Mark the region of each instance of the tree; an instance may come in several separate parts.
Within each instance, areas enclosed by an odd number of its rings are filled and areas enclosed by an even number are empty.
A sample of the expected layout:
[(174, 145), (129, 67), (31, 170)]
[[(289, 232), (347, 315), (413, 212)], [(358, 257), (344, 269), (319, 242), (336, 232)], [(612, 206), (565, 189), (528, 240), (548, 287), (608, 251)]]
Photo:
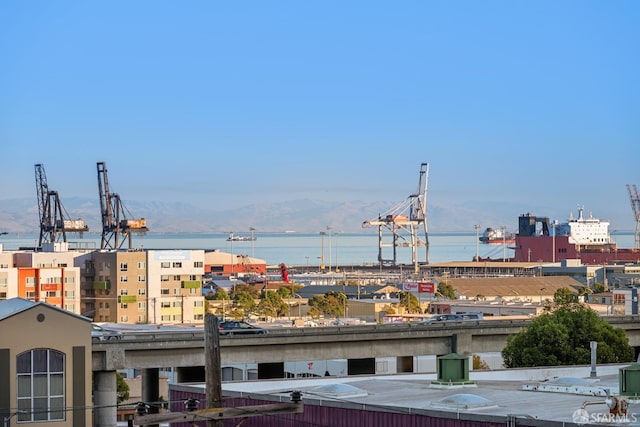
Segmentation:
[(258, 304), (258, 308), (264, 316), (273, 317), (277, 317), (286, 315), (288, 311), (288, 307), (286, 303), (282, 300), (280, 294), (274, 291), (269, 290), (265, 292), (265, 295), (261, 302)]
[(565, 287), (566, 288), (561, 288), (557, 290), (554, 294), (554, 304), (557, 306), (568, 305), (566, 304), (576, 303), (578, 300), (577, 295), (569, 289)]
[(255, 287), (250, 285), (246, 283), (238, 283), (234, 286), (233, 293), (234, 299), (238, 294), (243, 293), (247, 293), (251, 295), (254, 299), (256, 299), (260, 298), (261, 294), (260, 290)]
[(123, 402), (128, 400), (130, 396), (130, 390), (129, 386), (122, 375), (116, 371), (117, 389), (117, 403), (119, 404)]
[(596, 293), (601, 293), (605, 291), (605, 287), (604, 284), (597, 282), (593, 284), (593, 292)]
[(346, 295), (342, 292), (329, 291), (324, 296), (314, 295), (309, 302), (309, 311), (312, 316), (317, 316), (321, 314), (329, 316), (341, 316), (345, 314), (345, 310), (347, 299)]
[(257, 305), (253, 296), (247, 291), (236, 291), (234, 301), (234, 305), (243, 311), (247, 315), (251, 313), (257, 309)]
[(456, 299), (456, 296), (455, 291), (452, 286), (445, 282), (439, 282), (437, 292), (444, 297), (451, 300)]
[(517, 334), (508, 337), (507, 344), (502, 352), (505, 367), (524, 367), (570, 365), (582, 365), (590, 363), (590, 341), (597, 341), (597, 363), (620, 363), (634, 361), (634, 352), (623, 329), (613, 327), (598, 316), (596, 312), (586, 305), (575, 303), (568, 303), (557, 306), (553, 311), (549, 311), (534, 319), (530, 324)]
[(403, 292), (400, 294), (400, 298), (399, 305), (408, 313), (419, 313), (421, 312), (419, 300), (410, 292)]
[(215, 300), (229, 300), (230, 298), (229, 294), (222, 288), (217, 288), (215, 293), (213, 295), (212, 299)]

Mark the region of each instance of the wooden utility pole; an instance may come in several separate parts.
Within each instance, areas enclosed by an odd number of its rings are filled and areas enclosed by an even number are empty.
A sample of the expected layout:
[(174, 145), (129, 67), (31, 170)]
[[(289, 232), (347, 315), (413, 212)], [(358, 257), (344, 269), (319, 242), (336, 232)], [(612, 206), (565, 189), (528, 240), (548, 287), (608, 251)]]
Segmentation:
[[(205, 356), (206, 408), (223, 408), (222, 394), (221, 361), (218, 317), (208, 312), (205, 315)], [(207, 427), (223, 427), (223, 421), (211, 419), (207, 421)]]
[(138, 414), (134, 416), (134, 425), (147, 426), (164, 422), (187, 422), (206, 421), (207, 427), (223, 427), (223, 419), (244, 418), (269, 414), (302, 413), (304, 409), (300, 391), (291, 392), (291, 403), (282, 403), (246, 406), (237, 408), (224, 408), (222, 396), (221, 357), (218, 318), (213, 314), (205, 313), (205, 373), (206, 409), (196, 409), (199, 402), (195, 399), (189, 399), (186, 403), (186, 411), (155, 414), (147, 414), (148, 406), (143, 401), (138, 404)]

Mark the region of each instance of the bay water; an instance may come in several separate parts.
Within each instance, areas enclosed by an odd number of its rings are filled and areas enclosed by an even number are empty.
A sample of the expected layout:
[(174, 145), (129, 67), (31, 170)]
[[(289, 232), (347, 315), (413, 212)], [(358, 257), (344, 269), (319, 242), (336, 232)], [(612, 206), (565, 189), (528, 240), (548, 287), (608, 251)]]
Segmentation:
[[(378, 265), (378, 232), (362, 233), (337, 233), (332, 235), (316, 233), (264, 233), (254, 232), (255, 241), (227, 241), (228, 234), (180, 233), (158, 233), (132, 234), (132, 246), (136, 249), (192, 249), (215, 250), (249, 256), (264, 260), (269, 265), (284, 263), (289, 266), (305, 267), (311, 270), (318, 269), (321, 263), (328, 267), (351, 265)], [(513, 257), (512, 245), (486, 244), (478, 243), (477, 233), (429, 233), (429, 263), (437, 263), (455, 261), (472, 261), (476, 255), (497, 259)], [(5, 250), (16, 250), (22, 247), (35, 247), (38, 242), (38, 234), (10, 234), (0, 235), (0, 242)], [(85, 232), (81, 239), (78, 235), (66, 235), (71, 247), (100, 248), (101, 234)], [(620, 248), (628, 248), (634, 245), (634, 233), (621, 233), (612, 236)], [(412, 264), (410, 247), (397, 247), (396, 252), (397, 264)], [(383, 258), (389, 260), (393, 258), (392, 247), (383, 247)], [(423, 263), (426, 259), (425, 248), (421, 246), (418, 250), (418, 262)], [(383, 236), (384, 243), (389, 243), (389, 238)]]

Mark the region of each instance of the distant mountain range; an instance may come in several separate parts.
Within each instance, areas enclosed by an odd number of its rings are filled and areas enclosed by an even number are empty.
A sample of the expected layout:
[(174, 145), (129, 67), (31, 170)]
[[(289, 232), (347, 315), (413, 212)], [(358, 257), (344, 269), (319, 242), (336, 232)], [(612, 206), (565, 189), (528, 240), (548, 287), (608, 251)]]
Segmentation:
[[(362, 222), (376, 218), (393, 209), (398, 203), (384, 202), (367, 203), (355, 201), (343, 202), (330, 202), (304, 199), (264, 204), (253, 204), (234, 209), (208, 209), (183, 203), (163, 202), (127, 202), (128, 218), (145, 218), (150, 232), (164, 233), (182, 232), (205, 233), (223, 233), (233, 231), (239, 234), (248, 233), (252, 226), (258, 232), (282, 232), (288, 230), (304, 233), (322, 232), (329, 225), (339, 232), (362, 232)], [(516, 231), (518, 215), (527, 212), (547, 216), (550, 208), (501, 204), (498, 208), (494, 202), (483, 206), (477, 205), (443, 206), (429, 204), (427, 210), (429, 232), (460, 232), (473, 233), (475, 224), (480, 224), (482, 228), (506, 226), (508, 230)], [(39, 233), (38, 207), (33, 197), (20, 199), (0, 200), (0, 232), (21, 233)], [(69, 219), (83, 218), (91, 232), (101, 232), (101, 218), (98, 200), (73, 198), (62, 200)]]

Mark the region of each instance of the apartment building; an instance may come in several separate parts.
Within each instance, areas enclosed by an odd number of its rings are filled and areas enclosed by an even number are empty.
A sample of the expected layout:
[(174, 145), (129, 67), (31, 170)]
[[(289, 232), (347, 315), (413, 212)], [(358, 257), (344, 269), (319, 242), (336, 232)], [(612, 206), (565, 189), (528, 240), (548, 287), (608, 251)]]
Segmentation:
[(202, 285), (202, 277), (204, 273), (204, 250), (148, 250), (148, 300), (150, 304), (148, 311), (150, 319), (149, 323), (163, 324), (198, 323), (204, 322), (205, 307), (201, 289)]
[(201, 290), (201, 283), (204, 270), (204, 250), (130, 250), (128, 251), (94, 251), (85, 268), (85, 280), (83, 284), (83, 314), (93, 318), (95, 322), (105, 322), (139, 324), (167, 324), (200, 323), (204, 321), (204, 300)]
[(5, 299), (17, 297), (36, 302), (43, 302), (80, 315), (80, 293), (81, 273), (79, 265), (83, 256), (88, 256), (85, 252), (67, 251), (63, 244), (57, 244), (46, 251), (21, 251), (2, 253), (0, 264), (0, 276), (5, 275), (0, 281), (6, 285)]

